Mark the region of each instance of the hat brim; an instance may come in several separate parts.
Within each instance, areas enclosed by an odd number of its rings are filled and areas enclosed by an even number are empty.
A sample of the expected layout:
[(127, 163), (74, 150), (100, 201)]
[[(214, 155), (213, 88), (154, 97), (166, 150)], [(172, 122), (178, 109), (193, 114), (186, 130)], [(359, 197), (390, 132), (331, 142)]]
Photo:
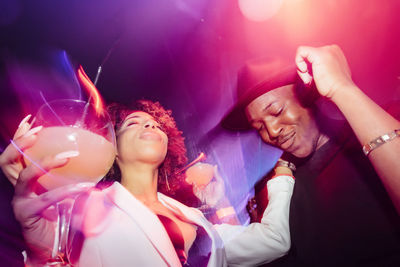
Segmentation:
[(294, 84), (298, 81), (298, 77), (297, 72), (295, 65), (291, 65), (281, 71), (275, 75), (271, 76), (259, 83), (255, 86), (249, 89), (238, 99), (236, 103), (230, 110), (223, 118), (219, 124), (224, 128), (230, 130), (247, 130), (251, 129), (251, 127), (247, 120), (245, 112), (245, 108), (255, 99), (264, 94), (268, 92), (286, 85)]

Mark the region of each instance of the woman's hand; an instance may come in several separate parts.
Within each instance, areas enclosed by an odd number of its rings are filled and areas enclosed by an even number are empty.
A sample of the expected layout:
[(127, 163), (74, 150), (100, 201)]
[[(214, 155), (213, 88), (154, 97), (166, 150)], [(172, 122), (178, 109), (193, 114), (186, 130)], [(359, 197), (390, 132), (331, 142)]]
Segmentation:
[(293, 173), (296, 169), (295, 165), (292, 163), (288, 161), (281, 159), (279, 159), (276, 164), (273, 170), (273, 176), (280, 175), (286, 175), (293, 176)]
[(32, 146), (35, 142), (37, 138), (37, 134), (42, 128), (42, 126), (39, 126), (32, 129), (31, 128), (32, 123), (28, 123), (32, 115), (28, 115), (20, 122), (19, 126), (14, 135), (12, 143), (9, 144), (0, 156), (0, 166), (3, 172), (10, 182), (15, 186), (17, 182), (18, 177), (24, 166), (23, 156), (19, 150), (23, 151), (28, 148)]
[(314, 47), (302, 46), (297, 49), (295, 60), (297, 66), (298, 74), (305, 84), (311, 85), (313, 79), (320, 95), (324, 96), (331, 99), (338, 90), (344, 89), (350, 86), (354, 86), (354, 83), (351, 78), (351, 72), (346, 59), (341, 49), (336, 45), (331, 45), (317, 48)]
[(64, 166), (68, 161), (71, 156), (76, 156), (76, 153), (63, 152), (55, 156), (49, 156), (44, 158), (36, 164), (31, 164), (21, 171), (15, 185), (15, 192), (12, 204), (15, 216), (22, 226), (24, 237), (29, 249), (28, 251), (30, 260), (34, 263), (42, 263), (49, 259), (52, 253), (55, 235), (57, 213), (53, 205), (62, 200), (88, 190), (89, 188), (93, 187), (93, 183), (80, 184), (76, 185), (70, 185), (58, 188), (39, 195), (34, 192), (35, 185), (40, 177), (52, 169)]
[(293, 173), (290, 168), (281, 166), (279, 166), (274, 168), (275, 175), (288, 175), (293, 176)]
[[(40, 195), (37, 195), (34, 190), (37, 180), (43, 175), (52, 169), (64, 166), (68, 161), (71, 154), (63, 152), (55, 156), (48, 156), (44, 158), (36, 164), (32, 164), (21, 171), (17, 180), (15, 187), (15, 191), (12, 203), (16, 219), (20, 222), (23, 228), (29, 228), (30, 224), (35, 222), (47, 208), (71, 195), (81, 192), (86, 188), (88, 188), (88, 184), (67, 186), (58, 188), (44, 193)], [(56, 214), (51, 214), (47, 213), (45, 217), (49, 220), (53, 220), (56, 219)], [(92, 182), (90, 185), (93, 186)]]

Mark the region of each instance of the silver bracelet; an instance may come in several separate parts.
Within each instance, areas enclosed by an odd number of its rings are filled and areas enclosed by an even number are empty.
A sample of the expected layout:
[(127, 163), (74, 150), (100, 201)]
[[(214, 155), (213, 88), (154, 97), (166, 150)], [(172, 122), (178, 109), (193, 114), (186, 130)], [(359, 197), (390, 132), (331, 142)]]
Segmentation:
[(382, 135), (371, 141), (362, 147), (362, 149), (365, 155), (368, 156), (371, 151), (388, 142), (400, 136), (400, 129), (397, 129), (389, 133)]
[(296, 165), (291, 162), (280, 159), (279, 158), (275, 166), (276, 167), (280, 166), (289, 168), (293, 172), (297, 171), (296, 170)]

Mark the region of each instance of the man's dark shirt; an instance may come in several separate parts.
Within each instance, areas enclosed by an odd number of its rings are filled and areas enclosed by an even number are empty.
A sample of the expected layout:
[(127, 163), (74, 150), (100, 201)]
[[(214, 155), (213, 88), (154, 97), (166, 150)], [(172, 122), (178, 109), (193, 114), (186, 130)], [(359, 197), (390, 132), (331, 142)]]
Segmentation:
[(266, 266), (400, 266), (400, 217), (396, 212), (385, 190), (368, 159), (362, 154), (361, 149), (354, 136), (352, 136), (339, 144), (331, 140), (315, 152), (303, 165), (299, 166), (295, 174), (296, 182), (290, 208), (290, 227), (292, 243), (291, 249), (288, 255)]

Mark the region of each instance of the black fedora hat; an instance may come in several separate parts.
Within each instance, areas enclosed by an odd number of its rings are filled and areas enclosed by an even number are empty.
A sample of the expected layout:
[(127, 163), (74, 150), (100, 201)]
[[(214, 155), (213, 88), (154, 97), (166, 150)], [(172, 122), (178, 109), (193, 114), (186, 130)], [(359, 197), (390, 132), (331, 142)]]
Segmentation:
[(281, 59), (267, 59), (262, 59), (250, 60), (239, 70), (238, 75), (236, 91), (237, 91), (237, 102), (223, 118), (221, 121), (221, 126), (230, 130), (246, 130), (251, 128), (247, 121), (245, 110), (246, 106), (258, 97), (270, 91), (283, 86), (296, 83), (298, 81), (298, 77), (295, 64)]

